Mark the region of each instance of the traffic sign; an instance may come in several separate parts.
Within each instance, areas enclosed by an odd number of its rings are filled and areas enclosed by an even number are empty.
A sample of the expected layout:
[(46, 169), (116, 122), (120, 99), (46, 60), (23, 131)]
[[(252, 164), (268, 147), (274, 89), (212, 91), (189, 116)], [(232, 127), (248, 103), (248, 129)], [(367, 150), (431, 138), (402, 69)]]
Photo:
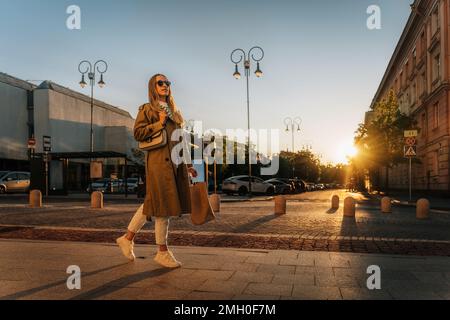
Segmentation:
[(405, 138), (405, 144), (408, 146), (412, 146), (416, 145), (417, 141), (416, 138), (412, 137), (407, 137), (409, 138)]
[(404, 131), (404, 136), (405, 138), (412, 137), (417, 137), (418, 135), (418, 130), (406, 130), (408, 131)]
[(415, 146), (405, 146), (404, 149), (404, 156), (407, 157), (413, 157), (417, 156), (417, 147)]
[(31, 137), (28, 141), (28, 149), (35, 149), (36, 147), (36, 139), (32, 138)]
[(51, 152), (51, 137), (49, 136), (43, 136), (43, 151), (46, 152)]

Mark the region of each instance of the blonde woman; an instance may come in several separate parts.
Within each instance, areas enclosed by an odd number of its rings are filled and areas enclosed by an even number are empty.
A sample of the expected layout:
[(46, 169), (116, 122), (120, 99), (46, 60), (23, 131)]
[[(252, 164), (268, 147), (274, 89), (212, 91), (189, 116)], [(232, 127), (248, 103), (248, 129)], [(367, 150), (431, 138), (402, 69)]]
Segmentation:
[(133, 249), (135, 236), (148, 220), (155, 219), (155, 235), (158, 251), (154, 260), (162, 266), (170, 268), (176, 268), (182, 266), (169, 249), (167, 242), (170, 218), (190, 213), (191, 209), (188, 173), (195, 178), (198, 174), (191, 164), (182, 163), (177, 166), (171, 159), (171, 151), (178, 141), (171, 141), (171, 137), (174, 130), (183, 128), (184, 120), (173, 99), (171, 89), (171, 84), (167, 77), (161, 74), (157, 74), (150, 79), (148, 87), (149, 95), (149, 103), (140, 106), (134, 128), (134, 136), (137, 141), (144, 141), (161, 130), (167, 130), (168, 145), (146, 152), (145, 162), (146, 168), (146, 196), (143, 204), (137, 211), (129, 224), (127, 233), (116, 240), (123, 253), (129, 260), (134, 261), (135, 257)]

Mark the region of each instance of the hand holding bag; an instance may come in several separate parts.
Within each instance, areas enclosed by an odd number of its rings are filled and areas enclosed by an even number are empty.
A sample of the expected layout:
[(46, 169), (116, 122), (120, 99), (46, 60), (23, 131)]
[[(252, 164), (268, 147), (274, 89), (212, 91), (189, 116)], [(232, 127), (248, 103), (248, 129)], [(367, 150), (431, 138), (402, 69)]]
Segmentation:
[(209, 201), (206, 182), (200, 182), (195, 184), (190, 185), (191, 209), (191, 220), (194, 225), (202, 225), (210, 221), (215, 219), (215, 216)]

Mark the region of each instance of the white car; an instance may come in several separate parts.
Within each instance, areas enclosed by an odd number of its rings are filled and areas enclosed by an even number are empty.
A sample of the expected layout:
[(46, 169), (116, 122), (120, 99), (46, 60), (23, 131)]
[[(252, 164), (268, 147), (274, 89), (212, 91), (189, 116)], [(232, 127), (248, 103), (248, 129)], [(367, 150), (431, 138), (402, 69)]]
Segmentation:
[[(249, 190), (249, 175), (243, 175), (231, 177), (223, 181), (222, 186), (222, 191), (226, 194), (232, 194), (237, 193), (242, 196), (248, 194)], [(252, 193), (258, 193), (262, 194), (273, 195), (275, 191), (275, 186), (257, 177), (251, 177), (251, 181)]]

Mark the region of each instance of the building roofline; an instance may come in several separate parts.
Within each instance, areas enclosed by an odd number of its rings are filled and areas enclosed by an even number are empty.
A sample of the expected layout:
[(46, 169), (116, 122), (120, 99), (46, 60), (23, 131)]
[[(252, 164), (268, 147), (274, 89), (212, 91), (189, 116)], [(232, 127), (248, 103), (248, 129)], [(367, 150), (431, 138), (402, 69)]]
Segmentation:
[[(372, 100), (370, 105), (371, 107), (376, 103), (377, 99), (381, 93), (392, 70), (393, 65), (399, 57), (399, 54), (403, 46), (404, 46), (406, 37), (408, 36), (415, 21), (415, 18), (418, 16), (416, 12), (411, 11), (410, 15), (408, 19), (405, 27), (403, 30), (399, 40), (390, 59), (387, 67), (380, 84)], [(415, 0), (412, 5), (413, 5), (418, 9), (424, 0)]]
[(0, 73), (0, 82), (19, 88), (30, 91), (34, 90), (37, 86), (29, 82), (15, 77), (5, 73), (1, 72)]
[[(37, 90), (50, 90), (84, 101), (90, 103), (91, 99), (90, 97), (81, 93), (48, 80), (42, 82), (39, 86), (34, 89)], [(118, 107), (111, 105), (99, 100), (94, 99), (94, 105), (100, 107), (104, 108), (132, 119), (133, 119), (128, 111), (126, 111)]]

